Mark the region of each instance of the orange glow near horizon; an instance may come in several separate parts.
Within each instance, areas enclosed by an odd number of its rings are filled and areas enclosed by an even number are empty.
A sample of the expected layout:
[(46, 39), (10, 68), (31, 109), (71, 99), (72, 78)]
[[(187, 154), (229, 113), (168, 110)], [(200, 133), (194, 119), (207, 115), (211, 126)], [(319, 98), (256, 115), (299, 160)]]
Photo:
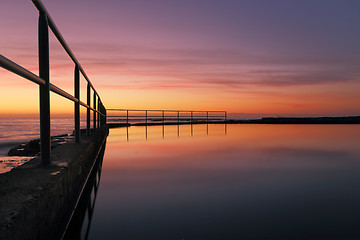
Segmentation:
[[(348, 39), (345, 35), (339, 40), (337, 35), (321, 27), (321, 35), (315, 18), (310, 24), (314, 29), (308, 27), (305, 16), (300, 16), (303, 22), (288, 16), (290, 25), (285, 24), (283, 19), (274, 18), (278, 9), (269, 9), (269, 13), (258, 15), (259, 19), (236, 12), (223, 14), (217, 10), (226, 4), (215, 2), (196, 14), (179, 2), (163, 3), (157, 7), (126, 2), (121, 8), (118, 2), (109, 0), (109, 6), (91, 2), (87, 6), (69, 1), (54, 2), (43, 0), (64, 37), (89, 77), (107, 108), (139, 109), (208, 110), (228, 111), (229, 117), (248, 118), (271, 116), (351, 116), (360, 115), (360, 80), (358, 56), (352, 47), (358, 45), (352, 29), (358, 28), (342, 16), (329, 17), (328, 22), (336, 20), (344, 33), (355, 39), (336, 46), (341, 39)], [(10, 2), (3, 5), (0, 28), (4, 36), (0, 41), (0, 53), (38, 75), (37, 40), (37, 12), (31, 4)], [(38, 86), (11, 73), (0, 67), (0, 88), (1, 116), (17, 116), (38, 115), (39, 102)], [(50, 82), (73, 95), (73, 84), (74, 64), (50, 32)], [(72, 116), (74, 103), (51, 94), (51, 113), (60, 116)], [(10, 24), (4, 24), (14, 11), (21, 11), (23, 15)], [(86, 102), (86, 82), (81, 76), (81, 101)], [(252, 2), (249, 7), (256, 11), (263, 8)], [(249, 21), (233, 21), (240, 16), (247, 17)], [(316, 38), (309, 40), (311, 31)], [(87, 9), (79, 14), (79, 7)], [(351, 10), (347, 9), (344, 16), (348, 16)], [(293, 6), (283, 3), (293, 11)], [(324, 9), (313, 9), (320, 13)], [(242, 22), (253, 22), (251, 26)], [(119, 23), (119, 29), (113, 25)], [(203, 26), (215, 26), (210, 29)], [(325, 38), (329, 43), (323, 44)], [(122, 15), (116, 11), (124, 11)], [(77, 24), (72, 23), (77, 18)]]
[[(341, 84), (331, 84), (308, 87), (304, 86), (288, 86), (280, 89), (272, 86), (261, 87), (261, 91), (256, 92), (257, 86), (250, 86), (240, 92), (234, 92), (231, 87), (218, 89), (209, 84), (204, 84), (201, 88), (197, 86), (175, 87), (167, 86), (163, 89), (158, 87), (142, 88), (140, 80), (135, 76), (128, 76), (128, 79), (135, 79), (136, 85), (109, 86), (101, 84), (103, 77), (94, 75), (93, 80), (94, 84), (101, 96), (102, 100), (107, 108), (140, 109), (220, 110), (228, 111), (228, 115), (240, 113), (244, 115), (255, 116), (301, 116), (340, 115), (345, 116), (356, 115), (359, 110), (358, 103), (360, 98), (358, 94), (360, 84), (351, 85)], [(38, 112), (38, 89), (37, 85), (3, 70), (0, 73), (0, 79), (8, 79), (7, 84), (3, 84), (1, 90), (1, 96), (2, 108), (1, 116), (16, 115), (30, 115)], [(73, 103), (54, 94), (51, 94), (51, 105), (52, 113), (61, 116), (71, 116), (73, 109)], [(70, 94), (73, 90), (72, 80), (66, 80), (61, 84)], [(86, 88), (82, 83), (81, 100), (86, 102)], [(55, 82), (60, 82), (60, 78), (71, 79), (71, 75), (55, 76)], [(111, 81), (116, 82), (116, 77)]]

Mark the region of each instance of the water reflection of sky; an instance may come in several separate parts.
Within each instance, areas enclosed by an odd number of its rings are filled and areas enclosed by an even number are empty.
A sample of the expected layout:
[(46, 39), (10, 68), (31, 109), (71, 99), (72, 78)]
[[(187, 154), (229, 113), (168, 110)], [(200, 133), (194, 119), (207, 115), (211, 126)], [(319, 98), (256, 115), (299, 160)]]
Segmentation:
[(358, 229), (360, 213), (360, 194), (357, 190), (360, 182), (359, 168), (360, 164), (360, 150), (358, 146), (360, 127), (355, 125), (228, 125), (225, 136), (223, 125), (209, 125), (208, 134), (204, 125), (193, 125), (193, 137), (186, 128), (180, 129), (180, 137), (175, 136), (176, 126), (165, 127), (165, 138), (162, 138), (161, 127), (148, 127), (148, 141), (143, 137), (144, 127), (129, 127), (130, 139), (138, 139), (127, 141), (126, 128), (111, 130), (104, 159), (102, 176), (92, 226), (90, 232), (90, 239), (281, 239), (314, 239), (318, 238), (353, 239), (360, 237), (360, 233)]

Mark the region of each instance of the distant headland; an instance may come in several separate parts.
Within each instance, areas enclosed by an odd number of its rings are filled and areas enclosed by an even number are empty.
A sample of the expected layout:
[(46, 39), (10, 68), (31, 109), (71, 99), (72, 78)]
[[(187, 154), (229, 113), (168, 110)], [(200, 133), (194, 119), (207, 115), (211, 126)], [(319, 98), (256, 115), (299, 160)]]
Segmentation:
[(123, 127), (136, 126), (142, 126), (165, 125), (175, 125), (198, 124), (360, 124), (360, 116), (348, 116), (344, 117), (267, 117), (256, 119), (232, 119), (222, 120), (212, 119), (208, 121), (203, 119), (196, 119), (180, 122), (168, 122), (166, 118), (164, 122), (158, 121), (139, 122), (131, 123), (121, 123), (113, 122), (107, 124), (111, 128)]
[(346, 117), (266, 117), (258, 119), (236, 120), (228, 120), (227, 123), (230, 124), (360, 124), (360, 116), (348, 116)]

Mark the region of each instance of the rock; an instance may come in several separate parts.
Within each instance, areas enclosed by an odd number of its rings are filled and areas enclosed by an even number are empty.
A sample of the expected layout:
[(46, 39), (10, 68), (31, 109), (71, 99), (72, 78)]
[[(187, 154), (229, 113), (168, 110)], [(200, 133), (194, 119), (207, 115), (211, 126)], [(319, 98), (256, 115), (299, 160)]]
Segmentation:
[(35, 150), (39, 152), (40, 150), (40, 140), (38, 139), (34, 140), (32, 140), (29, 142), (29, 146), (30, 148)]
[[(25, 144), (21, 144), (9, 150), (8, 155), (9, 156), (36, 156), (40, 151), (40, 139), (34, 139), (36, 140), (32, 140)], [(52, 136), (51, 139), (51, 147), (52, 149), (56, 147), (72, 140), (73, 138), (71, 137), (67, 134), (61, 134), (63, 135)]]
[(16, 147), (13, 148), (9, 150), (8, 155), (11, 156), (34, 156), (39, 153), (39, 148), (35, 146), (34, 148), (30, 146), (30, 143), (26, 143), (28, 144), (21, 144)]

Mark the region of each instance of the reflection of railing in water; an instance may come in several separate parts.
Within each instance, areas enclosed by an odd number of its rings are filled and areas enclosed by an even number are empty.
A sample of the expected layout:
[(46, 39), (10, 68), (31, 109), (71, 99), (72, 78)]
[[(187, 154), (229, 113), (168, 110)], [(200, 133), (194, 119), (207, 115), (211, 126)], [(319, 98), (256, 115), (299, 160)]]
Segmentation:
[(87, 239), (88, 237), (92, 219), (97, 193), (100, 182), (103, 158), (106, 145), (106, 141), (105, 141), (99, 151), (95, 161), (84, 185), (73, 212), (72, 213), (69, 221), (63, 234), (62, 239), (76, 240)]
[[(178, 139), (181, 135), (180, 134), (180, 127), (185, 126), (190, 126), (190, 133), (191, 137), (194, 136), (194, 129), (193, 124), (187, 124), (185, 125), (176, 125), (177, 128), (177, 135)], [(126, 126), (126, 140), (129, 141), (130, 139), (129, 132), (129, 128), (132, 128), (128, 126)], [(148, 140), (148, 126), (146, 125), (143, 126), (140, 126), (146, 128), (144, 133), (145, 135), (145, 139)], [(206, 125), (206, 135), (209, 135), (209, 124), (200, 124), (195, 126), (201, 126)], [(164, 140), (165, 136), (165, 128), (167, 125), (162, 125), (162, 137)], [(227, 124), (222, 124), (220, 125), (224, 125), (224, 135), (227, 135)], [(170, 127), (174, 127), (175, 125), (168, 125), (169, 128)], [(156, 126), (151, 126), (149, 127), (153, 128)], [(140, 127), (139, 125), (135, 127)], [(221, 124), (216, 124), (219, 125)]]
[(116, 112), (119, 114), (107, 115), (107, 122), (126, 123), (134, 122), (139, 123), (147, 124), (156, 123), (179, 123), (203, 122), (227, 121), (227, 111), (195, 111), (173, 110), (141, 110), (119, 109), (108, 109), (106, 110), (112, 112)]

